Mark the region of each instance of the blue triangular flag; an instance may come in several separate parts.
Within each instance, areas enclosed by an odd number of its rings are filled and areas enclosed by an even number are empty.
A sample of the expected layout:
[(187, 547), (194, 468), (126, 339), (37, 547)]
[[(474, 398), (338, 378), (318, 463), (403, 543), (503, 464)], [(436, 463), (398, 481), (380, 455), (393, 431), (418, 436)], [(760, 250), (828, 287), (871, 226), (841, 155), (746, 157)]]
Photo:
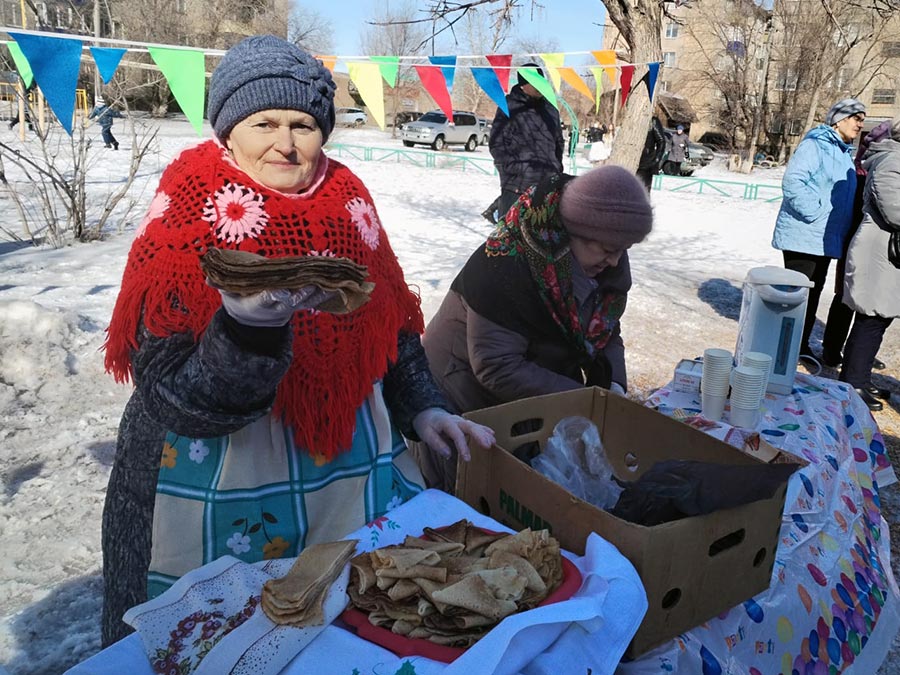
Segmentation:
[(444, 76), (448, 92), (452, 95), (452, 90), (454, 79), (457, 58), (454, 54), (453, 56), (429, 56), (429, 60), (432, 64), (440, 66), (448, 66), (440, 68)]
[(100, 75), (104, 84), (109, 84), (117, 68), (122, 57), (126, 53), (127, 49), (96, 47), (89, 47)]
[(649, 63), (648, 65), (647, 84), (648, 94), (652, 102), (652, 100), (660, 64), (658, 63)]
[(505, 93), (493, 68), (485, 67), (472, 67), (471, 70), (473, 77), (481, 88), (504, 113), (508, 118), (509, 114)]
[(82, 42), (78, 40), (32, 35), (8, 31), (9, 35), (16, 41), (31, 66), (35, 80), (43, 93), (48, 104), (64, 128), (71, 136), (77, 85), (82, 47)]

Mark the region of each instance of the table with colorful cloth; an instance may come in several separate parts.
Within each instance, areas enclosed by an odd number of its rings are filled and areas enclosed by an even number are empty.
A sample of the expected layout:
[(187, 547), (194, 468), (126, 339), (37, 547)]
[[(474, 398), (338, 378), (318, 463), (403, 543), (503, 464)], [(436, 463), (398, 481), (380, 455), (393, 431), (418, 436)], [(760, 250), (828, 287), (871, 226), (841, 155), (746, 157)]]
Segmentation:
[[(588, 538), (584, 557), (566, 554), (581, 573), (582, 585), (570, 599), (509, 616), (449, 665), (419, 656), (399, 656), (357, 635), (337, 622), (321, 627), (301, 629), (273, 625), (259, 609), (258, 593), (266, 579), (284, 575), (294, 559), (273, 560), (251, 564), (226, 556), (190, 572), (162, 595), (127, 612), (126, 619), (139, 630), (69, 670), (66, 675), (150, 675), (154, 672), (170, 672), (164, 661), (171, 649), (170, 635), (178, 639), (179, 654), (172, 664), (171, 673), (193, 672), (199, 660), (197, 650), (207, 650), (200, 665), (203, 672), (218, 675), (232, 671), (232, 665), (255, 648), (259, 655), (255, 664), (233, 671), (255, 675), (297, 675), (314, 673), (325, 675), (465, 675), (495, 673), (499, 675), (554, 675), (591, 672), (595, 675), (612, 675), (645, 614), (648, 599), (635, 568), (610, 544), (594, 533)], [(496, 531), (511, 530), (451, 496), (436, 490), (426, 490), (345, 538), (358, 540), (357, 553), (403, 542), (406, 535), (420, 535), (425, 527), (447, 525), (465, 517), (476, 526)], [(348, 573), (344, 570), (343, 587), (333, 586), (326, 601), (325, 619), (339, 614), (342, 604), (329, 616), (328, 608), (337, 595), (343, 604)], [(248, 616), (228, 635), (216, 642), (226, 624), (243, 610)], [(148, 652), (159, 661), (156, 671), (151, 667)], [(216, 611), (222, 617), (218, 622), (210, 619)]]
[(866, 406), (847, 384), (798, 372), (791, 395), (766, 394), (756, 428), (744, 429), (729, 426), (727, 408), (722, 420), (714, 423), (700, 417), (700, 394), (674, 391), (671, 383), (653, 393), (646, 405), (702, 430), (734, 446), (754, 451), (762, 438), (773, 446), (808, 461), (808, 465), (794, 474), (789, 484), (770, 589), (635, 660), (621, 665), (617, 673), (635, 675), (662, 673), (768, 675), (833, 675), (840, 673), (875, 675), (900, 627), (900, 594), (891, 571), (889, 529), (881, 514), (879, 491), (896, 480), (880, 431)]

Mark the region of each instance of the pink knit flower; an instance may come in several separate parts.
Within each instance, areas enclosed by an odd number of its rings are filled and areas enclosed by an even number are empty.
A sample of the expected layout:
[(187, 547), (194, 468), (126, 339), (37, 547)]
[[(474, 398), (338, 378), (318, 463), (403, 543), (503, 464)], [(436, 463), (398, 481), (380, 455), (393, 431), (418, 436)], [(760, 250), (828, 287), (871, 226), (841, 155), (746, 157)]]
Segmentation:
[(249, 188), (236, 184), (224, 186), (206, 200), (202, 219), (215, 225), (217, 237), (231, 243), (241, 243), (245, 238), (256, 238), (265, 227), (269, 217), (265, 210), (263, 197)]
[(381, 226), (374, 208), (371, 204), (358, 196), (348, 202), (345, 206), (350, 213), (352, 219), (358, 230), (363, 241), (373, 250), (377, 249), (379, 242), (379, 234)]
[(155, 195), (149, 206), (148, 211), (140, 225), (136, 233), (136, 238), (143, 236), (147, 228), (151, 222), (163, 216), (170, 203), (170, 198), (164, 191), (158, 191)]

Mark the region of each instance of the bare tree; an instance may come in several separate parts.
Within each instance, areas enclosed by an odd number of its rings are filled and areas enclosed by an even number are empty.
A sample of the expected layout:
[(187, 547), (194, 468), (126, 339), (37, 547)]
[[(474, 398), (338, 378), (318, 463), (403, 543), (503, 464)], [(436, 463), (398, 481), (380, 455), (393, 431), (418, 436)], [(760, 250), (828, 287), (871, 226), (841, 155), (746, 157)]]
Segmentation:
[(331, 22), (317, 11), (295, 4), (291, 10), (288, 22), (288, 40), (311, 53), (323, 55), (330, 54), (334, 48), (334, 28)]
[[(376, 14), (368, 21), (369, 25), (360, 38), (363, 53), (369, 55), (391, 55), (403, 57), (421, 54), (426, 32), (422, 24), (415, 20), (417, 11), (413, 2), (408, 1), (392, 7), (388, 6)], [(397, 137), (396, 115), (403, 109), (402, 102), (407, 83), (414, 82), (418, 89), (416, 74), (408, 61), (401, 59), (396, 86), (392, 88), (390, 95), (390, 110), (385, 112), (392, 124), (392, 136)]]

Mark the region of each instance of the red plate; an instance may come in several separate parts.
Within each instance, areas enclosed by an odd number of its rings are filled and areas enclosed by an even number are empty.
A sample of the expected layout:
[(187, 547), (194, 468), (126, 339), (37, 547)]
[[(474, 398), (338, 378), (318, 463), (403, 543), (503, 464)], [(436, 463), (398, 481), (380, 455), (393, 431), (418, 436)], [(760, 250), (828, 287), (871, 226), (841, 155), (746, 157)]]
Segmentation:
[[(388, 629), (371, 624), (366, 613), (349, 606), (340, 616), (343, 621), (354, 629), (358, 636), (385, 648), (400, 657), (413, 656), (422, 656), (439, 662), (450, 663), (465, 652), (467, 648), (440, 645), (421, 638), (411, 638), (394, 633)], [(563, 578), (559, 587), (537, 606), (545, 606), (569, 599), (581, 587), (582, 579), (579, 569), (564, 556), (561, 556)], [(477, 528), (488, 535), (498, 533), (482, 528)]]

